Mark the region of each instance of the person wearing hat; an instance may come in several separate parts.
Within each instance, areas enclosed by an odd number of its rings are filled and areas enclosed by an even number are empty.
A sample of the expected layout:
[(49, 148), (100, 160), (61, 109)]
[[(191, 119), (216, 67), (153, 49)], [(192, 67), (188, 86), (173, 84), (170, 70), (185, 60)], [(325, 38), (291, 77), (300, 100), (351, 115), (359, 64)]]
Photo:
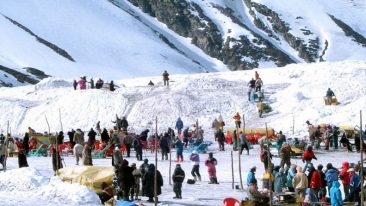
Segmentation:
[(142, 164), (141, 164), (139, 168), (142, 174), (142, 176), (145, 174), (148, 168), (149, 162), (148, 164), (148, 159), (144, 159)]
[(349, 162), (343, 162), (342, 164), (342, 168), (339, 174), (339, 178), (342, 182), (343, 186), (343, 191), (346, 198), (349, 194), (350, 188), (350, 175), (348, 171), (350, 169)]
[(198, 180), (201, 181), (201, 176), (199, 171), (200, 163), (200, 158), (198, 153), (195, 149), (190, 156), (191, 157), (189, 157), (192, 162), (193, 166), (191, 172), (192, 176), (193, 176), (195, 181), (197, 181), (197, 176), (198, 178)]
[(332, 164), (330, 163), (329, 162), (326, 166), (327, 170), (325, 172), (326, 179), (328, 188), (328, 192), (330, 192), (330, 190), (334, 181), (338, 181), (339, 172), (338, 169), (334, 168)]
[(206, 167), (207, 165), (208, 173), (210, 180), (209, 184), (219, 184), (217, 180), (216, 171), (217, 160), (213, 157), (213, 153), (211, 152), (210, 151), (208, 159), (205, 162)]
[(356, 173), (354, 168), (351, 168), (346, 171), (349, 173), (350, 179), (350, 192), (347, 198), (345, 199), (351, 202), (358, 202), (360, 206), (360, 195), (359, 197), (360, 189), (360, 176)]
[(254, 180), (256, 180), (255, 174), (256, 170), (256, 166), (255, 166), (251, 168), (248, 174), (247, 179), (247, 183), (246, 181), (248, 188)]
[(173, 184), (173, 191), (175, 192), (176, 196), (172, 198), (177, 199), (182, 199), (182, 184), (185, 178), (185, 173), (183, 169), (182, 169), (180, 164), (176, 164), (176, 167), (174, 171), (172, 176)]

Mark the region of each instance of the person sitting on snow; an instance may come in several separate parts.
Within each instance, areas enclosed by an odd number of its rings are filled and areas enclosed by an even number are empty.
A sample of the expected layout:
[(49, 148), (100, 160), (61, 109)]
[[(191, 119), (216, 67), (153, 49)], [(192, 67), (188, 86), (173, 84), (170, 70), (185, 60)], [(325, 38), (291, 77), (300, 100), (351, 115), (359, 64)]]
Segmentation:
[(334, 93), (329, 87), (326, 93), (326, 99), (328, 105), (329, 103), (329, 106), (332, 102), (332, 97), (336, 95)]

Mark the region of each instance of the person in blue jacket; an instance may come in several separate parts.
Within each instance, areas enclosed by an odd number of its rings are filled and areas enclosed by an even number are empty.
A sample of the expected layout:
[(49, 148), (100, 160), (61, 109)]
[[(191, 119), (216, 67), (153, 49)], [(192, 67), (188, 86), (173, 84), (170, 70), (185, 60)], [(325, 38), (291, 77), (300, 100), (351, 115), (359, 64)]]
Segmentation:
[(181, 132), (183, 128), (183, 122), (179, 116), (178, 119), (177, 119), (175, 128), (178, 130), (178, 134), (181, 134)]
[(332, 188), (331, 186), (330, 193), (331, 205), (334, 206), (342, 206), (343, 204), (343, 202), (341, 192), (339, 186), (340, 188), (340, 183), (337, 181), (333, 181), (332, 184)]
[(177, 158), (176, 162), (183, 162), (183, 145), (182, 141), (178, 138), (175, 143), (176, 149)]
[(287, 186), (289, 191), (292, 192), (294, 192), (295, 191), (292, 182), (293, 177), (296, 175), (296, 165), (291, 165), (291, 167), (285, 172), (287, 173), (286, 178), (286, 186)]
[(247, 183), (246, 181), (248, 188), (254, 181), (255, 180), (256, 180), (255, 176), (256, 168), (255, 166), (251, 168), (248, 174), (247, 179)]
[(332, 186), (332, 184), (334, 181), (338, 181), (339, 172), (336, 168), (335, 169), (331, 163), (328, 163), (326, 167), (327, 169), (325, 173), (326, 180), (327, 182), (328, 190), (329, 192)]
[(349, 173), (350, 179), (350, 192), (347, 198), (345, 199), (351, 202), (360, 202), (360, 195), (359, 197), (360, 189), (360, 176), (355, 172), (354, 168), (351, 168), (346, 171)]

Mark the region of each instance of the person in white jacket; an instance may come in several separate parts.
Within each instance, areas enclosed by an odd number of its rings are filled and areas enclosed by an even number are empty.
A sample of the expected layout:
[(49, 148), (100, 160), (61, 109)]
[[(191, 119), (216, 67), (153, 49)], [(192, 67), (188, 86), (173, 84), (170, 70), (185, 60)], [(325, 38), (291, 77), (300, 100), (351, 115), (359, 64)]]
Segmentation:
[(308, 189), (308, 181), (307, 177), (303, 172), (301, 167), (299, 166), (296, 167), (297, 172), (295, 176), (293, 178), (292, 183), (296, 194), (299, 195), (304, 198), (306, 193), (305, 194), (307, 187)]
[(73, 151), (76, 158), (76, 165), (79, 165), (79, 162), (82, 157), (83, 146), (79, 143), (77, 143), (76, 145), (75, 143), (73, 150), (75, 151)]

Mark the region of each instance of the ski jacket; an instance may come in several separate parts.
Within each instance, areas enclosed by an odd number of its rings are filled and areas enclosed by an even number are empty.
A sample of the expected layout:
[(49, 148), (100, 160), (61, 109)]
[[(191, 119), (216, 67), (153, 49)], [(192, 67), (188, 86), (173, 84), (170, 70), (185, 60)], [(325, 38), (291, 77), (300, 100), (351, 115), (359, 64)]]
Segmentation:
[(185, 173), (181, 167), (177, 165), (173, 173), (172, 178), (173, 182), (176, 183), (182, 183), (184, 181), (185, 177)]
[(296, 167), (297, 173), (294, 177), (292, 181), (293, 187), (296, 189), (306, 189), (308, 186), (308, 180), (306, 175), (302, 172), (302, 168), (301, 167), (297, 167), (297, 169)]
[(249, 187), (254, 180), (256, 180), (255, 175), (256, 174), (252, 171), (251, 170), (248, 174), (246, 182), (248, 187)]
[(190, 156), (190, 159), (194, 165), (199, 165), (200, 161), (199, 154), (192, 153)]
[(342, 169), (340, 173), (339, 172), (339, 177), (342, 181), (342, 184), (345, 185), (349, 185), (350, 183), (350, 176), (349, 172), (346, 171), (349, 169), (349, 163), (347, 162), (343, 162), (342, 165)]
[(342, 206), (343, 204), (341, 192), (339, 188), (340, 187), (340, 183), (338, 181), (334, 181), (332, 184), (332, 186), (330, 190), (330, 194), (331, 204), (333, 206)]
[(338, 181), (338, 176), (339, 172), (336, 169), (332, 168), (328, 170), (327, 170), (325, 174), (327, 183), (330, 184), (334, 181)]
[(322, 188), (322, 181), (320, 172), (316, 170), (316, 171), (313, 172), (311, 178), (309, 187), (312, 188)]
[(182, 122), (181, 118), (178, 118), (176, 122), (176, 128), (178, 129), (182, 129), (183, 127), (183, 120)]
[(305, 152), (304, 150), (303, 156), (303, 160), (307, 161), (307, 160), (311, 161), (313, 159), (317, 159), (314, 154), (313, 151), (306, 150)]

